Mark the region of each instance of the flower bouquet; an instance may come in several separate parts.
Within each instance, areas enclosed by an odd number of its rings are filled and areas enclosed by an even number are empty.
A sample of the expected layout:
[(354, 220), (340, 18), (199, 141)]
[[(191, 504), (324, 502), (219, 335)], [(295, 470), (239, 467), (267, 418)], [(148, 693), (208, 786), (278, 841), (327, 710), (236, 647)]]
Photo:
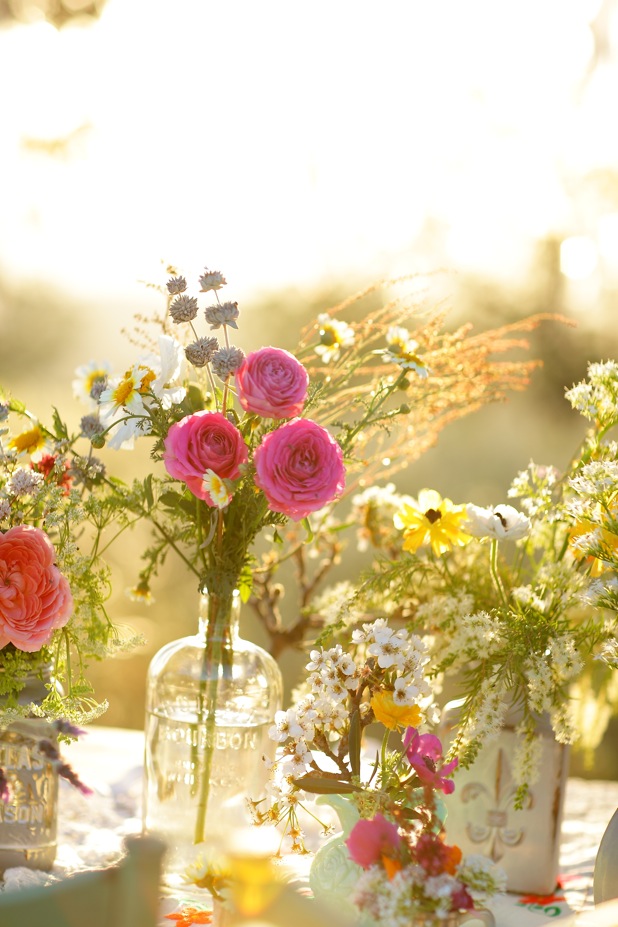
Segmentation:
[(74, 725), (90, 721), (105, 711), (106, 703), (97, 703), (86, 673), (89, 661), (98, 660), (130, 643), (121, 639), (106, 613), (105, 603), (109, 593), (109, 571), (101, 557), (104, 547), (101, 535), (113, 518), (105, 500), (101, 464), (88, 453), (84, 456), (75, 449), (83, 434), (70, 435), (57, 412), (49, 429), (14, 398), (0, 400), (0, 796), (1, 868), (18, 865), (40, 868), (51, 867), (55, 854), (56, 803), (59, 774), (86, 792), (73, 770), (59, 757), (57, 738), (74, 739), (81, 731)]
[[(290, 838), (293, 851), (306, 851), (300, 813), (316, 814), (307, 802), (309, 793), (319, 795), (318, 803), (329, 802), (329, 796), (347, 796), (349, 807), (336, 803), (348, 820), (346, 839), (334, 838), (318, 850), (312, 865), (310, 881), (314, 894), (350, 911), (350, 897), (359, 911), (381, 923), (411, 924), (419, 914), (428, 918), (422, 923), (440, 923), (451, 915), (467, 910), (503, 889), (504, 876), (488, 860), (477, 856), (463, 861), (460, 849), (447, 846), (441, 836), (445, 808), (437, 793), (451, 794), (457, 758), (445, 761), (440, 740), (432, 733), (420, 733), (417, 726), (434, 716), (431, 691), (425, 673), (429, 658), (428, 647), (416, 636), (391, 627), (381, 618), (354, 631), (351, 644), (345, 651), (340, 644), (311, 651), (307, 680), (297, 693), (294, 707), (278, 713), (270, 736), (282, 745), (271, 768), (269, 797), (253, 804), (256, 824), (275, 824)], [(367, 733), (383, 731), (372, 760)], [(404, 736), (393, 745), (394, 732), (404, 726)]]

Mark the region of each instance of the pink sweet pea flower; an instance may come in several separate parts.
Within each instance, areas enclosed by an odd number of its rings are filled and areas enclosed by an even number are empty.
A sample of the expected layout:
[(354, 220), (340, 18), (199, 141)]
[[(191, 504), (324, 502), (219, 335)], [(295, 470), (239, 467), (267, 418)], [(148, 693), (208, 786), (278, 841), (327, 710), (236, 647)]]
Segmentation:
[(455, 787), (454, 782), (449, 778), (459, 763), (457, 758), (446, 764), (443, 763), (443, 757), (442, 744), (437, 736), (430, 734), (419, 734), (415, 728), (411, 727), (406, 730), (403, 741), (408, 761), (420, 779), (446, 794), (452, 793)]
[(217, 503), (212, 497), (205, 476), (209, 470), (221, 480), (236, 480), (240, 475), (240, 467), (248, 460), (248, 451), (240, 432), (222, 413), (208, 411), (198, 411), (171, 426), (165, 440), (164, 464), (169, 475), (184, 482), (192, 493), (213, 508)]
[(276, 419), (293, 418), (301, 413), (306, 399), (309, 380), (307, 372), (302, 364), (290, 353), (282, 349), (271, 347), (265, 347), (246, 356), (241, 366), (236, 372), (235, 378), (239, 401), (244, 410), (268, 418)]
[(341, 449), (335, 440), (326, 429), (310, 420), (298, 418), (288, 422), (264, 437), (254, 456), (256, 472), (255, 479), (256, 485), (263, 490), (272, 511), (279, 512), (297, 521), (320, 509), (340, 495), (345, 486), (345, 470)]
[(381, 862), (384, 856), (391, 857), (397, 854), (402, 844), (396, 825), (377, 813), (373, 819), (361, 819), (354, 826), (345, 842), (351, 859), (356, 863), (366, 869), (372, 865)]
[(18, 649), (25, 652), (37, 652), (49, 643), (54, 631), (66, 625), (72, 613), (73, 601), (69, 583), (55, 564), (55, 551), (52, 543), (43, 530), (29, 525), (17, 525), (0, 536), (0, 649), (11, 643)]

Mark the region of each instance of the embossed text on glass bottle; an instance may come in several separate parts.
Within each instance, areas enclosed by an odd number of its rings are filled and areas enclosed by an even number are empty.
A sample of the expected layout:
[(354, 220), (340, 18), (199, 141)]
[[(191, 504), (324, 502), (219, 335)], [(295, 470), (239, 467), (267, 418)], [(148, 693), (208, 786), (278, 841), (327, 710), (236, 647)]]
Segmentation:
[[(4, 802), (0, 801), (0, 872), (15, 867), (50, 870), (56, 857), (57, 827), (58, 774), (50, 762), (38, 754), (36, 745), (43, 737), (55, 741), (55, 734), (47, 724), (38, 719), (22, 719), (0, 730), (0, 767), (4, 772), (8, 787), (8, 799)], [(44, 682), (36, 676), (29, 676), (19, 698), (20, 703), (27, 704), (41, 700), (47, 693)]]

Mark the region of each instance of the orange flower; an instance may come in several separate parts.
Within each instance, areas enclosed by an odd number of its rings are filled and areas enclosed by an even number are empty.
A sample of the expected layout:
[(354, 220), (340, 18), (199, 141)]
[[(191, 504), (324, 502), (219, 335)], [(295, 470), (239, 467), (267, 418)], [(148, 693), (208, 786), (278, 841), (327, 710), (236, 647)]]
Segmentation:
[(453, 876), (462, 858), (462, 851), (457, 845), (450, 846), (444, 845), (444, 871)]
[(213, 912), (193, 906), (183, 906), (180, 911), (175, 912), (165, 915), (166, 919), (177, 921), (177, 927), (193, 927), (193, 925), (207, 924), (211, 924), (213, 919)]
[(381, 857), (381, 861), (389, 879), (392, 880), (397, 872), (399, 872), (402, 868), (402, 864), (400, 860), (383, 855)]
[(377, 720), (390, 730), (398, 729), (400, 727), (416, 727), (421, 721), (421, 711), (417, 705), (399, 705), (394, 700), (392, 691), (384, 689), (376, 691), (370, 701), (371, 707)]

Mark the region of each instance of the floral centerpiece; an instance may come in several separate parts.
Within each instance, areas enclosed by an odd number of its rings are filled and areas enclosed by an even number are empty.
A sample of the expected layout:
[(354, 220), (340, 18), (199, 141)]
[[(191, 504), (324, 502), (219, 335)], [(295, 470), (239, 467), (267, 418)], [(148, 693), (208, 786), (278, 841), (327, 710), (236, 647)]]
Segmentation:
[[(371, 481), (378, 470), (388, 472), (406, 464), (434, 442), (441, 428), (487, 401), (502, 397), (507, 389), (524, 387), (534, 362), (494, 362), (492, 354), (525, 345), (517, 336), (539, 322), (535, 319), (480, 336), (471, 336), (466, 326), (453, 333), (442, 332), (444, 314), (411, 309), (398, 298), (348, 322), (342, 316), (357, 309), (358, 298), (348, 301), (308, 326), (295, 353), (270, 346), (246, 354), (230, 341), (238, 326), (238, 303), (220, 300), (219, 293), (226, 283), (221, 273), (206, 270), (198, 283), (210, 304), (202, 308), (183, 277), (172, 268), (158, 339), (138, 331), (142, 352), (124, 375), (96, 377), (94, 394), (98, 400), (92, 439), (95, 447), (131, 448), (137, 438), (151, 440), (153, 460), (162, 464), (163, 472), (154, 470), (125, 489), (116, 486), (126, 510), (150, 520), (154, 533), (135, 591), (136, 597), (149, 600), (152, 581), (171, 549), (177, 553), (209, 600), (192, 730), (205, 732), (187, 734), (186, 776), (158, 777), (157, 801), (178, 793), (181, 779), (197, 802), (192, 829), (192, 842), (201, 844), (206, 834), (206, 812), (210, 796), (217, 708), (220, 704), (222, 680), (234, 677), (227, 651), (236, 596), (251, 602), (263, 621), (275, 656), (319, 630), (302, 613), (293, 628), (282, 628), (277, 605), (281, 593), (271, 582), (281, 563), (294, 561), (304, 574), (300, 584), (304, 596), (306, 550), (313, 541), (318, 550), (336, 549), (328, 513), (359, 484)], [(260, 556), (253, 545), (264, 534), (268, 551)], [(320, 568), (309, 584), (314, 589), (323, 572)], [(402, 325), (416, 315), (414, 332)]]
[[(605, 693), (611, 698), (612, 669), (616, 667), (618, 532), (618, 451), (610, 432), (617, 425), (618, 366), (612, 362), (590, 365), (588, 379), (567, 391), (567, 400), (593, 423), (582, 445), (566, 470), (532, 464), (516, 477), (507, 496), (520, 500), (519, 509), (507, 503), (484, 507), (469, 503), (455, 504), (434, 490), (423, 490), (414, 498), (397, 493), (393, 486), (381, 491), (376, 488), (355, 499), (363, 523), (378, 526), (370, 535), (376, 555), (373, 567), (348, 594), (340, 610), (335, 638), (347, 639), (366, 609), (379, 611), (423, 637), (431, 654), (429, 676), (435, 680), (457, 678), (464, 701), (454, 749), (463, 765), (470, 765), (485, 739), (498, 731), (510, 704), (521, 706), (519, 749), (514, 761), (522, 803), (528, 784), (538, 776), (535, 719), (546, 711), (558, 741), (569, 743), (583, 732), (592, 746), (591, 731), (578, 730), (577, 714), (592, 697), (603, 708), (602, 669), (605, 665)], [(362, 542), (367, 544), (367, 531), (361, 526)]]

